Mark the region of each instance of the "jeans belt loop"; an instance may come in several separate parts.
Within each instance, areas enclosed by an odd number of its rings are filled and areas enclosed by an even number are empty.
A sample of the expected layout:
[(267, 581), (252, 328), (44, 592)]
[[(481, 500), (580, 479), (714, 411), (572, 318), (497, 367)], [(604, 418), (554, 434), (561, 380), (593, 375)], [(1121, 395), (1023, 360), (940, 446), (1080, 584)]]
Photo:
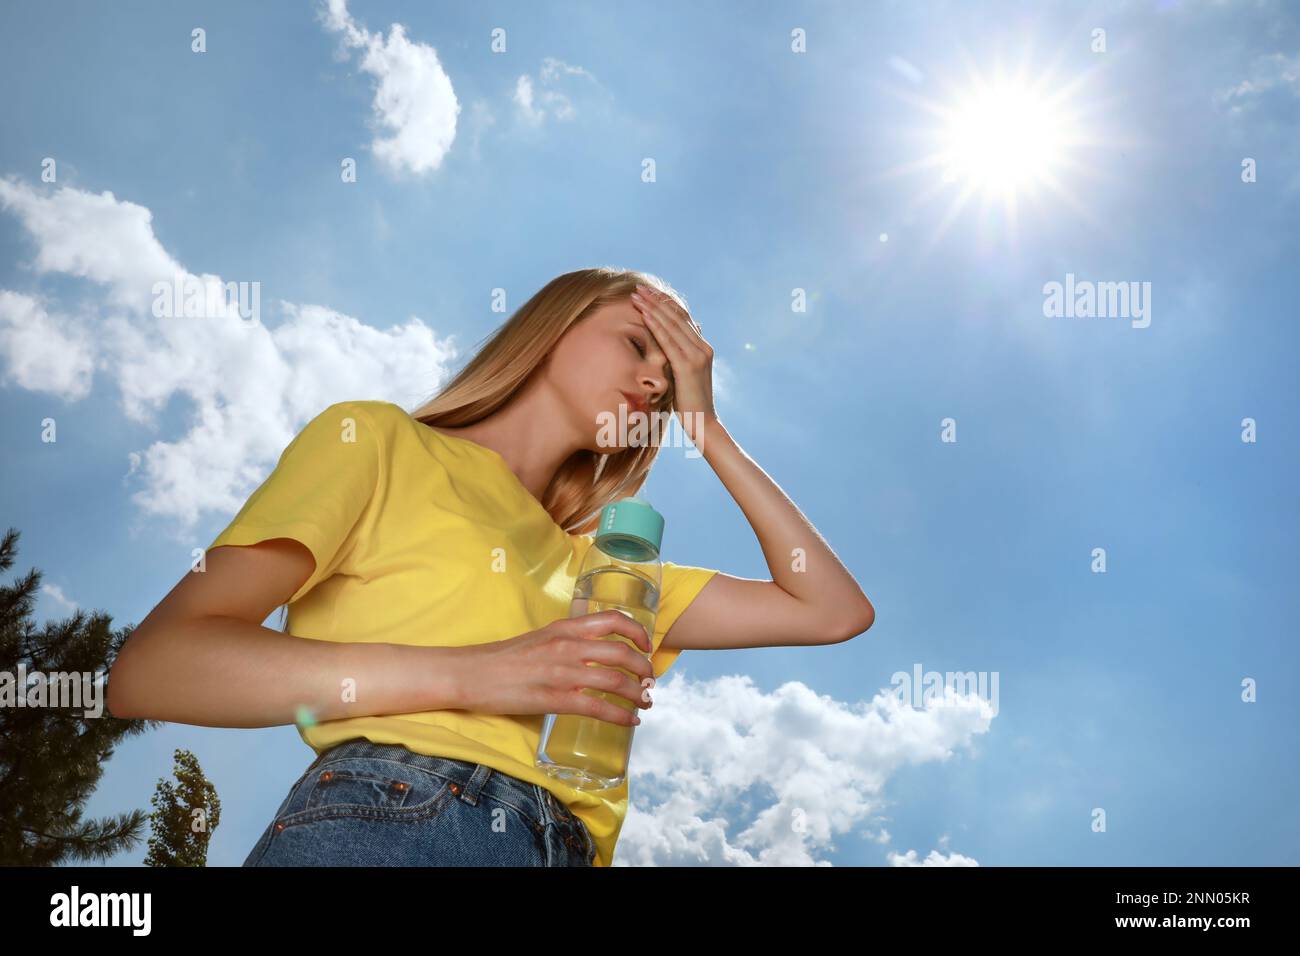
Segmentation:
[(493, 771), (491, 767), (481, 763), (476, 765), (469, 781), (460, 789), (459, 798), (472, 805), (477, 805), (478, 798)]

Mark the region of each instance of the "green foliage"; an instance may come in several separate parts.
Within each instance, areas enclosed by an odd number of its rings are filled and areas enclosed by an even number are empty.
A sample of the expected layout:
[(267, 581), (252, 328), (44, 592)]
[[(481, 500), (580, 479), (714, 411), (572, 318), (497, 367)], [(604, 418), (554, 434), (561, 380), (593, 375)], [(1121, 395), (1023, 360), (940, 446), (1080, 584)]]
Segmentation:
[[(0, 586), (0, 866), (45, 866), (108, 859), (140, 842), (147, 815), (139, 809), (102, 819), (82, 820), (83, 811), (119, 741), (157, 727), (163, 722), (112, 718), (107, 709), (107, 675), (133, 627), (114, 631), (110, 614), (78, 610), (69, 618), (36, 626), (31, 616), (42, 573), (34, 569), (16, 583)], [(0, 544), (0, 573), (14, 565), (19, 531), (10, 527)], [(76, 706), (59, 705), (58, 676), (67, 678), (62, 691), (76, 694)]]
[(204, 776), (195, 756), (190, 751), (177, 749), (174, 753), (174, 772), (176, 784), (160, 779), (151, 802), (155, 809), (150, 816), (153, 833), (148, 842), (149, 851), (143, 863), (149, 866), (205, 866), (210, 835), (220, 822), (220, 804), (215, 788)]

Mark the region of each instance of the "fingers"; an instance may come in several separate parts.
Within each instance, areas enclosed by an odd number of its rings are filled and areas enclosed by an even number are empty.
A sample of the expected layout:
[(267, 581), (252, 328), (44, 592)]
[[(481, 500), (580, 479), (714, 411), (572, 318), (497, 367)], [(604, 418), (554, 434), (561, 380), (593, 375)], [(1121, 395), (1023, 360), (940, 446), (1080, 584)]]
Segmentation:
[(696, 342), (703, 343), (701, 326), (673, 298), (662, 292), (638, 285), (639, 292), (633, 294), (632, 301), (646, 319), (656, 339), (660, 341), (661, 346), (665, 345), (665, 339), (685, 351)]
[(675, 351), (684, 347), (684, 339), (680, 331), (675, 328), (673, 322), (661, 315), (653, 302), (642, 299), (633, 299), (634, 303), (645, 319), (648, 327), (655, 339), (671, 360)]
[[(624, 670), (638, 681), (654, 677), (652, 664), (648, 658), (620, 640), (610, 639), (587, 639), (579, 645), (579, 663), (590, 662)], [(613, 689), (611, 686), (603, 689)]]
[(641, 722), (636, 712), (653, 706), (650, 691), (656, 681), (649, 657), (654, 647), (646, 628), (626, 613), (612, 609), (558, 622), (573, 636), (584, 638), (578, 645), (580, 672), (575, 672), (574, 683), (580, 688), (577, 692), (578, 705), (596, 719), (634, 727)]
[(623, 706), (605, 701), (599, 696), (579, 693), (577, 697), (576, 712), (603, 721), (626, 726), (636, 726), (642, 723), (639, 716), (634, 709), (630, 710)]
[(628, 615), (618, 610), (608, 610), (567, 620), (569, 624), (577, 628), (576, 632), (579, 636), (599, 638), (612, 634), (620, 635), (627, 638), (643, 649), (646, 654), (652, 653), (653, 647), (651, 639), (644, 626)]
[(649, 710), (653, 705), (652, 692), (654, 677), (636, 678), (619, 669), (593, 664), (584, 667), (574, 680), (581, 685), (579, 692), (595, 699), (599, 699), (624, 712), (633, 713), (638, 710)]

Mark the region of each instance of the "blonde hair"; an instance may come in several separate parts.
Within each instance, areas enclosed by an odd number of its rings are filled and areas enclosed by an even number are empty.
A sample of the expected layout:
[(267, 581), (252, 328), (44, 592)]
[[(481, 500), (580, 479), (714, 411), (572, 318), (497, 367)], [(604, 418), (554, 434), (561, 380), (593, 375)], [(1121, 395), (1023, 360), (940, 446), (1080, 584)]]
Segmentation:
[[(606, 305), (626, 300), (639, 282), (671, 296), (685, 310), (686, 300), (659, 277), (635, 270), (601, 267), (577, 270), (555, 277), (536, 293), (487, 339), (486, 343), (436, 395), (409, 413), (415, 420), (431, 426), (462, 427), (484, 420), (506, 404), (534, 373), (568, 329)], [(643, 486), (658, 451), (658, 442), (602, 454), (581, 448), (560, 465), (540, 502), (560, 527), (571, 534), (595, 531), (601, 509), (610, 502), (635, 494)], [(675, 396), (671, 384), (650, 412), (672, 414)]]

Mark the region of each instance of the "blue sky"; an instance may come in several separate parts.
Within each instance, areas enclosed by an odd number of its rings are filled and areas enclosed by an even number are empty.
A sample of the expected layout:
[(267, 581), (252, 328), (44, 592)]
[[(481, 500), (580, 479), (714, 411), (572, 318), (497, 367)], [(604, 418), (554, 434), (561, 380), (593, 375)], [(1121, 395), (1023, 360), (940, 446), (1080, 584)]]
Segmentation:
[[(506, 317), (491, 310), (492, 290), (504, 288), (511, 311), (555, 274), (604, 263), (649, 270), (681, 290), (714, 349), (717, 407), (730, 432), (814, 523), (877, 607), (875, 627), (842, 646), (684, 653), (660, 687), (633, 754), (632, 809), (618, 846), (619, 864), (1215, 865), (1299, 863), (1296, 700), (1284, 683), (1297, 677), (1295, 275), (1300, 177), (1300, 22), (1286, 3), (992, 4), (383, 4), (316, 5), (8, 4), (0, 15), (0, 72), (11, 91), (0, 111), (0, 379), (4, 522), (23, 531), (15, 573), (42, 569), (41, 619), (86, 607), (138, 622), (169, 591), (312, 415), (336, 400), (376, 397), (414, 408)], [(240, 730), (171, 725), (120, 746), (87, 808), (88, 817), (145, 807), (176, 746), (194, 750), (223, 802), (208, 862), (239, 865), (312, 754), (292, 727)], [(748, 521), (706, 463), (665, 449), (645, 492), (666, 517), (665, 557), (746, 577), (771, 576)], [(261, 326), (151, 317), (146, 278), (168, 268), (261, 284)], [(1150, 283), (1149, 326), (1123, 316), (1047, 317), (1044, 285), (1077, 281)], [(967, 693), (946, 707), (903, 708), (891, 695), (891, 675), (917, 668), (999, 675), (997, 706)], [(973, 142), (949, 137), (1003, 71), (1037, 99), (978, 129)], [(57, 443), (38, 440), (44, 418), (58, 421)], [(343, 158), (356, 159), (357, 182), (340, 181)], [(206, 30), (206, 53), (190, 50), (193, 27)], [(111, 862), (138, 863), (145, 845)]]

